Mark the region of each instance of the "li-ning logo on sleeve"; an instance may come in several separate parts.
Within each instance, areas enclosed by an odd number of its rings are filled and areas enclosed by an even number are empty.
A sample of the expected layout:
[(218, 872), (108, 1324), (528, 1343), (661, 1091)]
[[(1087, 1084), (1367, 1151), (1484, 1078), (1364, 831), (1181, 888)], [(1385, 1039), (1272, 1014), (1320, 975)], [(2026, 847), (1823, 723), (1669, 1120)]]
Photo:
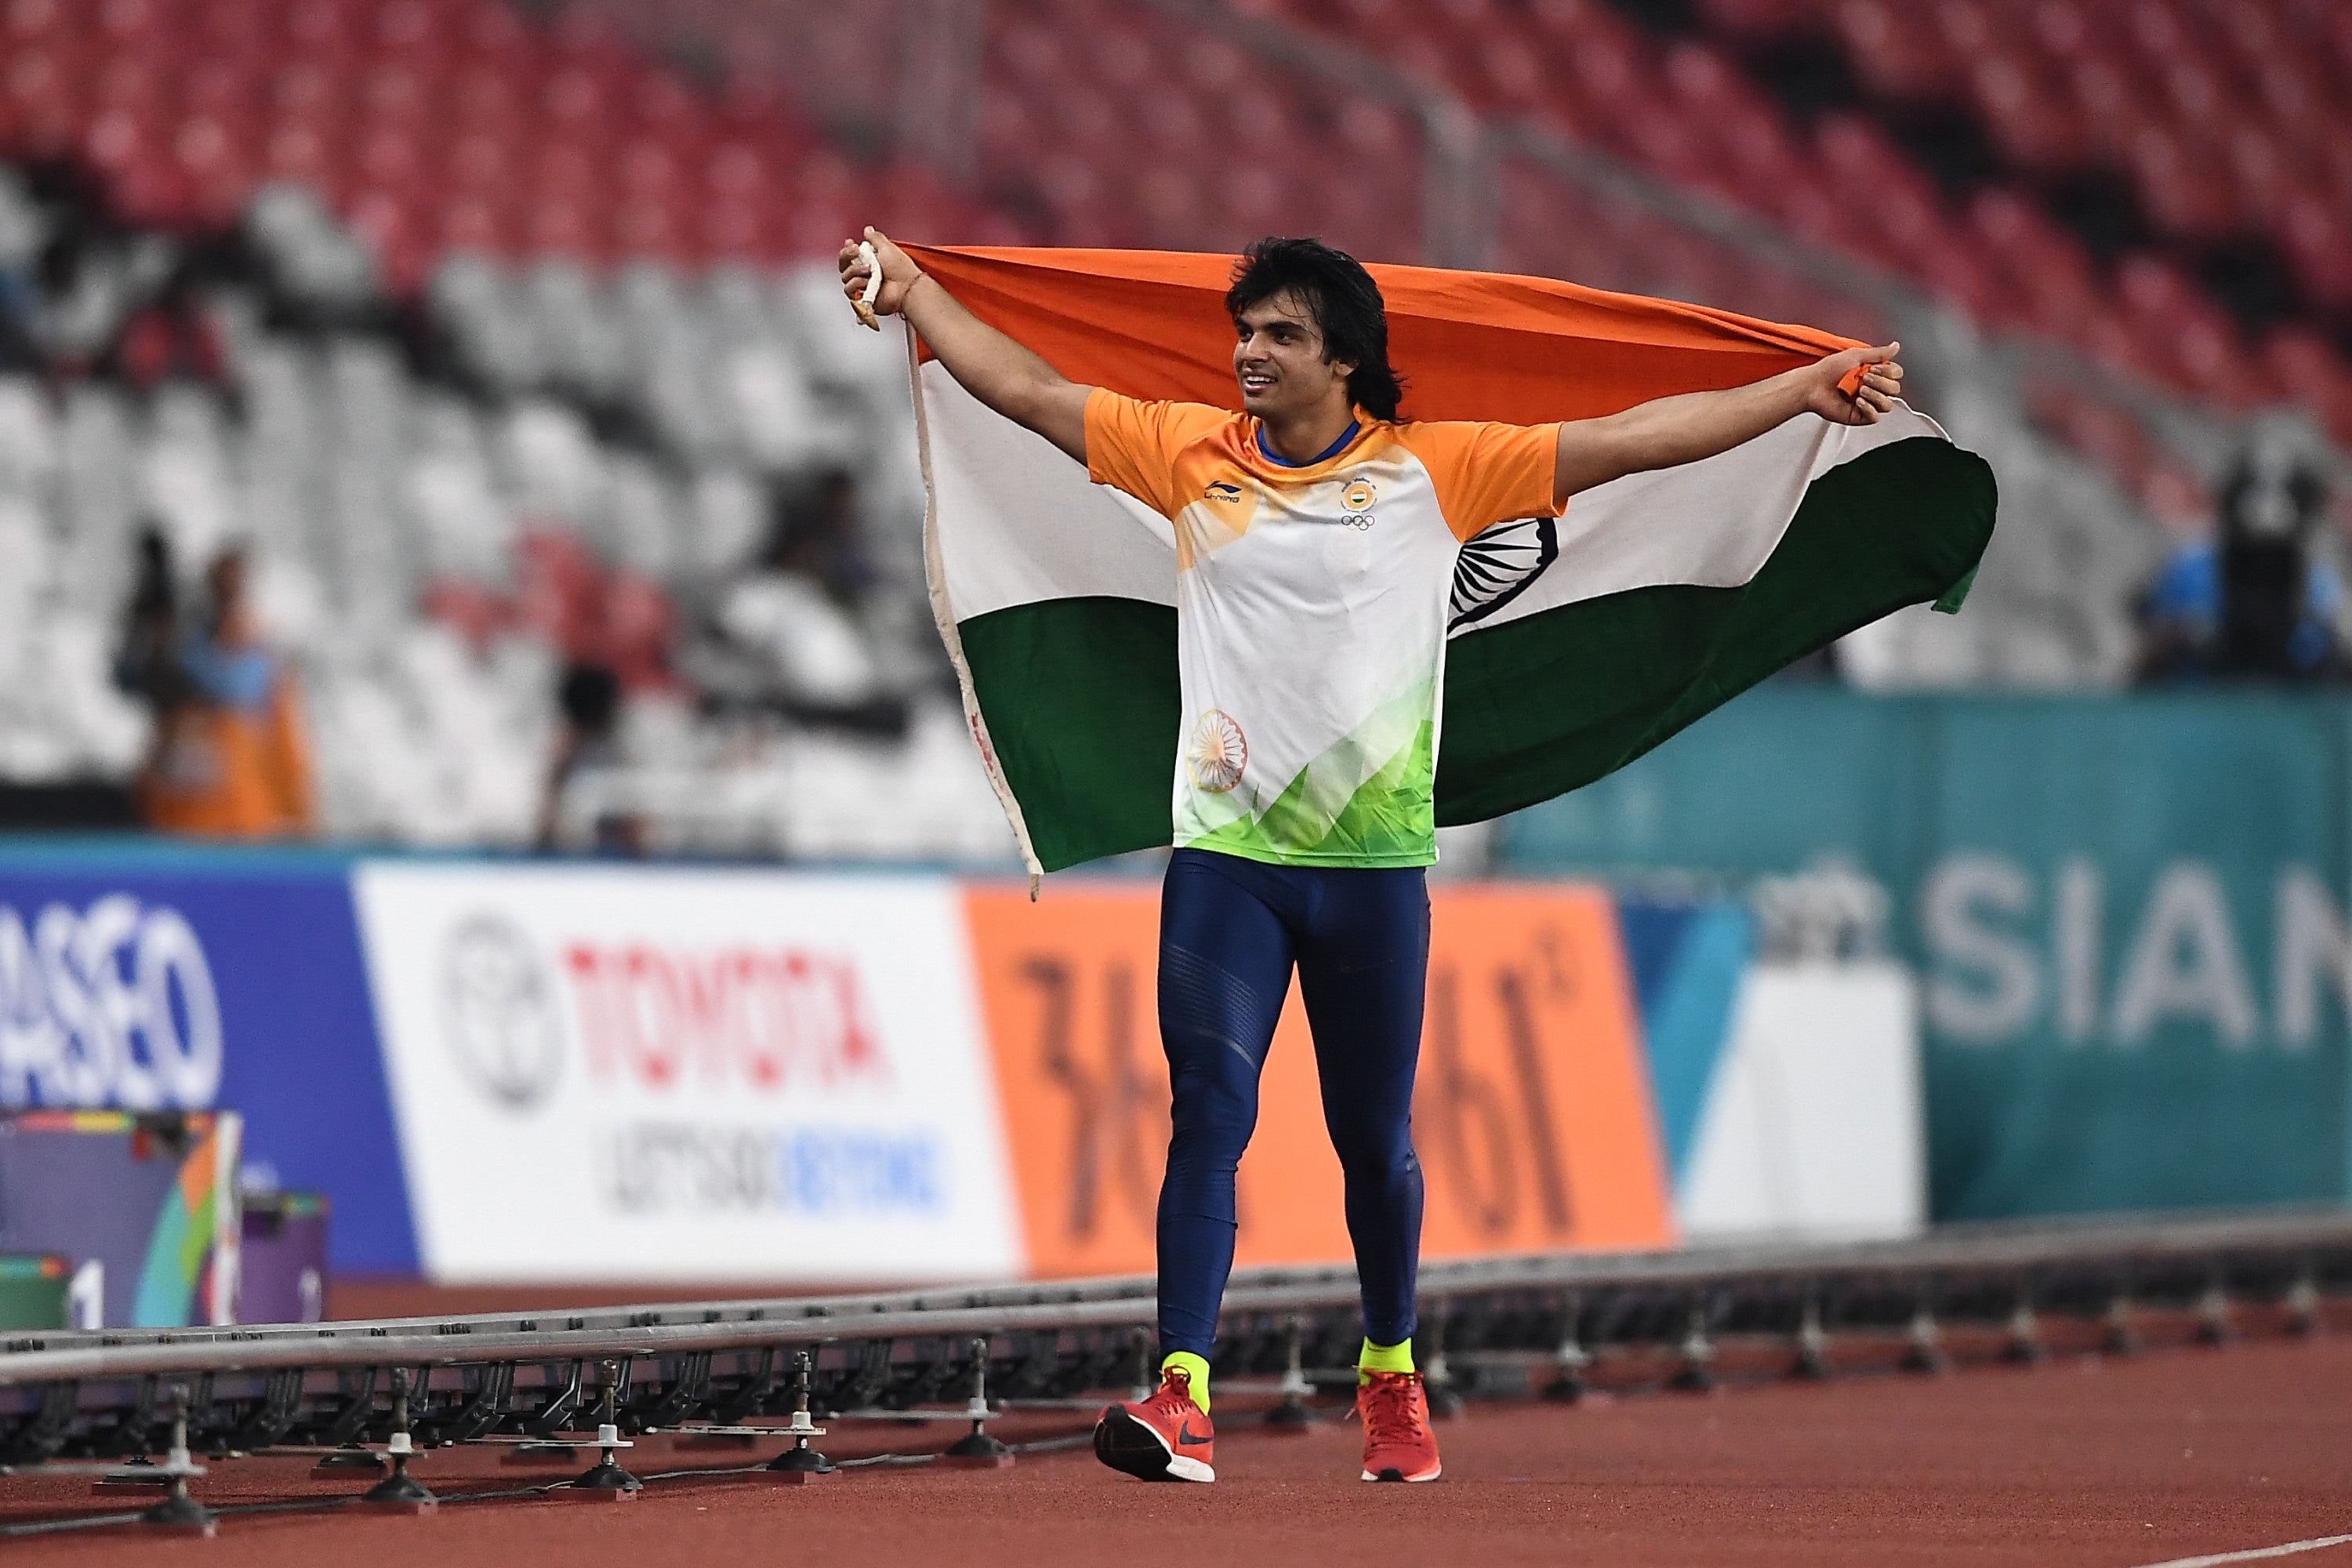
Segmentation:
[(1209, 484), (1204, 492), (1204, 500), (1211, 502), (1230, 504), (1240, 501), (1244, 494), (1239, 486), (1228, 482), (1219, 481)]

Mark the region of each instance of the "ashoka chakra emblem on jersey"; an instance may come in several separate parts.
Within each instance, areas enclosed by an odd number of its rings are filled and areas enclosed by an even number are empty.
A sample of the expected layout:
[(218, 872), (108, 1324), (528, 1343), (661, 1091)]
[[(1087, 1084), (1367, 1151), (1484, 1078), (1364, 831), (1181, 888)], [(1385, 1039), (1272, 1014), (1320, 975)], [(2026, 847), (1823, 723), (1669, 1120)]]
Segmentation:
[(1187, 771), (1194, 784), (1204, 791), (1222, 794), (1230, 791), (1239, 783), (1247, 762), (1247, 743), (1241, 728), (1228, 716), (1214, 709), (1204, 711), (1197, 724), (1186, 757)]

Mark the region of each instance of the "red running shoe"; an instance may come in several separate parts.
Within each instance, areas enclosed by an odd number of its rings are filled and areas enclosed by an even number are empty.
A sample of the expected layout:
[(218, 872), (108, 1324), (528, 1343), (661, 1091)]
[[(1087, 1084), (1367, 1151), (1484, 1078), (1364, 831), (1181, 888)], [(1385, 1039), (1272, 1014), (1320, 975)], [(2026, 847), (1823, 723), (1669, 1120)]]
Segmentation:
[(1421, 1374), (1371, 1372), (1360, 1385), (1357, 1412), (1365, 1432), (1362, 1481), (1426, 1482), (1440, 1479), (1442, 1467)]
[(1180, 1366), (1165, 1367), (1159, 1390), (1148, 1400), (1123, 1402), (1105, 1408), (1094, 1431), (1094, 1448), (1098, 1458), (1108, 1466), (1144, 1479), (1213, 1482), (1213, 1430), (1211, 1421), (1191, 1396), (1191, 1373)]

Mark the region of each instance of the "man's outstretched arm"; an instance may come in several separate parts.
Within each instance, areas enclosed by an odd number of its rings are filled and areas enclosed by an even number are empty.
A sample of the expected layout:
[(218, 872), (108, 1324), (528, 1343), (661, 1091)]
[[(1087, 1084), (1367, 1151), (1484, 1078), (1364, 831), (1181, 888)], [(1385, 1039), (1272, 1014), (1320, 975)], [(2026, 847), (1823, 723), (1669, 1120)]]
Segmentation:
[[(1082, 464), (1087, 461), (1085, 409), (1092, 388), (1069, 382), (1039, 355), (975, 317), (883, 234), (870, 226), (864, 231), (879, 261), (883, 280), (873, 307), (878, 314), (905, 314), (933, 353), (964, 388), (989, 408), (1039, 434)], [(862, 295), (870, 273), (854, 241), (842, 247), (838, 264), (845, 295), (855, 299)]]
[[(1557, 451), (1554, 503), (1562, 506), (1574, 494), (1628, 474), (1671, 467), (1718, 455), (1807, 412), (1846, 426), (1874, 424), (1899, 395), (1903, 371), (1895, 357), (1901, 345), (1892, 342), (1883, 347), (1847, 350), (1798, 369), (1742, 387), (1657, 399), (1612, 416), (1567, 423), (1560, 429)], [(1838, 384), (1857, 366), (1866, 368), (1859, 391), (1850, 398)]]

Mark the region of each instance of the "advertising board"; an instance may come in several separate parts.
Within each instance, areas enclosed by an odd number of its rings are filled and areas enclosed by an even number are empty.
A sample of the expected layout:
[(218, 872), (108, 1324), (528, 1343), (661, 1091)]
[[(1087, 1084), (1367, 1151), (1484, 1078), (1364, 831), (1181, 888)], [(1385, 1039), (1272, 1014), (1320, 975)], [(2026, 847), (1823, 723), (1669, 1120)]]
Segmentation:
[(1013, 1276), (1024, 1267), (994, 1083), (988, 1078), (960, 898), (947, 879), (590, 867), (563, 868), (368, 863), (354, 872), (354, 887), (425, 1273), (442, 1282), (596, 1279), (889, 1281)]
[(266, 1166), (269, 1184), (335, 1193), (334, 1265), (338, 1269), (390, 1275), (415, 1274), (417, 1262), (344, 863), (268, 852), (112, 854), (75, 862), (60, 853), (0, 860), (0, 1110), (239, 1111), (244, 1121), (244, 1158)]
[(2352, 1191), (2352, 704), (2332, 694), (2237, 689), (2135, 693), (2129, 700), (1973, 695), (1871, 700), (1825, 688), (1764, 687), (1615, 774), (1506, 823), (1500, 847), (1516, 869), (1556, 875), (1696, 871), (1736, 879), (1828, 869), (1876, 885), (1890, 913), (1884, 942), (1918, 973), (1932, 1218), (1944, 1220), (2345, 1199)]
[[(1432, 1258), (1573, 1247), (1636, 1247), (1669, 1244), (1674, 1235), (1634, 1006), (1610, 900), (1598, 889), (1440, 886), (1433, 889), (1430, 995), (1414, 1110), (1415, 1141), (1426, 1181), (1423, 1251)], [(1152, 884), (1065, 879), (1033, 905), (1024, 887), (975, 885), (966, 897), (1032, 1273), (1047, 1277), (1150, 1271), (1158, 1188), (1167, 1144), (1169, 1081), (1154, 1010), (1159, 889)], [(1340, 1172), (1322, 1123), (1313, 1047), (1295, 985), (1264, 1069), (1257, 1129), (1239, 1170), (1239, 1265), (1348, 1262)]]
[[(334, 1207), (330, 1274), (425, 1275), (440, 1282), (880, 1283), (1148, 1270), (1167, 1129), (1167, 1083), (1155, 1013), (1157, 888), (1148, 882), (1061, 879), (1034, 904), (1024, 888), (929, 877), (500, 861), (343, 860), (238, 851), (187, 852), (61, 870), (0, 861), (0, 1107), (244, 1111), (246, 1175), (262, 1189), (322, 1193)], [(1673, 1237), (1669, 1183), (1619, 912), (1595, 888), (1440, 886), (1417, 1119), (1430, 1255), (1659, 1245)], [(1242, 1171), (1244, 1263), (1345, 1261), (1340, 1176), (1322, 1126), (1312, 1047), (1295, 996), (1267, 1068), (1261, 1127)], [(309, 1310), (299, 1266), (277, 1314)]]
[(1926, 1203), (1925, 1110), (1921, 1096), (1916, 985), (1902, 965), (1881, 962), (1758, 964), (1747, 970), (1677, 1186), (1677, 1215), (1685, 1236), (1696, 1240), (1764, 1235), (1834, 1239), (1883, 1239), (1914, 1235), (1924, 1227)]

